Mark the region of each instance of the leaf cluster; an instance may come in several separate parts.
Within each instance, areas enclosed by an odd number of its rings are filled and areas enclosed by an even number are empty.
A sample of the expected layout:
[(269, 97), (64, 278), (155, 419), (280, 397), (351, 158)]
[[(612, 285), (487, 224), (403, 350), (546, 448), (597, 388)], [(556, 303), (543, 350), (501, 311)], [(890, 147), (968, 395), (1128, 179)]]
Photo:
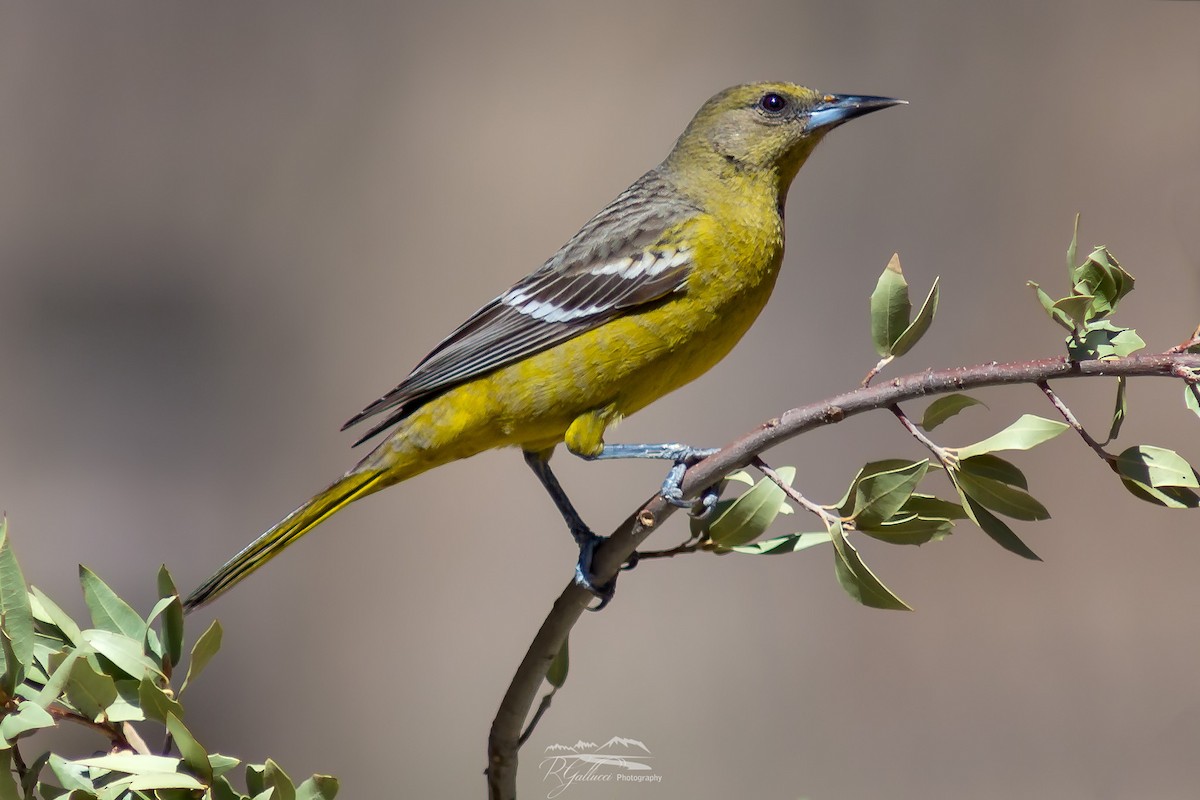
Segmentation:
[[(37, 587), (28, 587), (8, 540), (6, 519), (0, 522), (0, 800), (86, 800), (177, 800), (188, 797), (221, 800), (333, 800), (339, 785), (331, 776), (314, 776), (297, 785), (272, 761), (244, 766), (245, 792), (235, 788), (229, 779), (240, 760), (207, 751), (183, 723), (182, 695), (217, 653), (223, 634), (216, 621), (193, 644), (178, 690), (171, 684), (184, 661), (184, 616), (179, 594), (165, 566), (157, 575), (158, 601), (144, 618), (89, 569), (80, 566), (80, 581), (90, 620), (83, 627)], [(56, 727), (61, 721), (83, 725), (108, 739), (105, 754), (75, 759), (48, 750), (26, 763), (20, 747), (40, 731)], [(157, 727), (164, 737), (164, 746), (153, 752), (143, 737), (147, 726)]]
[[(784, 467), (755, 484), (744, 472), (728, 477), (720, 488), (724, 491), (735, 481), (752, 485), (739, 496), (719, 500), (710, 514), (692, 522), (692, 533), (707, 551), (758, 555), (791, 553), (826, 544), (832, 545), (837, 580), (852, 597), (868, 606), (890, 609), (908, 608), (866, 565), (847, 535), (856, 532), (885, 543), (915, 545), (946, 538), (959, 520), (969, 519), (1004, 549), (1028, 559), (1039, 559), (1005, 520), (1040, 521), (1051, 517), (1045, 505), (1030, 493), (1028, 481), (1021, 468), (995, 453), (999, 451), (1024, 451), (1045, 443), (1077, 424), (1065, 407), (1061, 409), (1072, 424), (1026, 414), (1002, 430), (975, 443), (955, 447), (937, 445), (917, 429), (897, 405), (890, 409), (935, 458), (918, 461), (891, 459), (870, 462), (857, 472), (840, 500), (824, 506), (809, 502), (791, 487), (795, 468)], [(1145, 346), (1132, 328), (1116, 326), (1109, 317), (1134, 286), (1134, 279), (1105, 247), (1097, 247), (1077, 265), (1078, 217), (1067, 257), (1071, 283), (1070, 295), (1056, 300), (1031, 283), (1050, 318), (1068, 330), (1068, 354), (1073, 360), (1122, 358)], [(898, 256), (892, 255), (870, 298), (870, 334), (881, 360), (868, 374), (863, 386), (892, 360), (908, 352), (930, 328), (939, 301), (937, 279), (915, 317)], [(1145, 501), (1176, 508), (1200, 506), (1200, 476), (1178, 452), (1149, 445), (1136, 445), (1112, 456), (1080, 429), (1081, 436), (1102, 455), (1130, 492)], [(986, 406), (974, 397), (957, 392), (937, 398), (927, 405), (919, 426), (928, 433), (971, 406)], [(778, 516), (792, 512), (789, 500), (800, 503), (819, 517), (825, 530), (804, 531), (763, 538)], [(1128, 412), (1123, 377), (1119, 382), (1109, 440), (1116, 437)], [(922, 487), (929, 474), (945, 473), (955, 495), (946, 500)], [(1200, 378), (1185, 381), (1187, 407), (1200, 415)], [(1200, 349), (1200, 328), (1180, 349)]]
[[(979, 442), (957, 448), (940, 448), (943, 461), (890, 459), (865, 464), (851, 480), (840, 500), (827, 505), (808, 505), (824, 523), (825, 530), (797, 532), (761, 539), (778, 516), (792, 512), (787, 491), (767, 477), (737, 497), (719, 499), (713, 514), (692, 521), (693, 534), (705, 536), (705, 549), (720, 553), (734, 552), (755, 555), (774, 555), (796, 552), (827, 543), (832, 545), (836, 578), (845, 591), (861, 603), (871, 607), (902, 610), (910, 607), (879, 580), (847, 537), (854, 531), (878, 541), (895, 545), (921, 545), (948, 537), (957, 521), (970, 519), (1002, 547), (1027, 558), (1038, 558), (999, 516), (1026, 521), (1049, 519), (1045, 506), (1028, 493), (1028, 480), (1017, 466), (994, 454), (1001, 450), (1027, 450), (1061, 434), (1068, 425), (1027, 414), (1008, 427)], [(959, 394), (935, 400), (925, 412), (926, 427), (934, 427), (953, 414), (951, 407), (962, 409), (979, 403), (964, 402)], [(947, 500), (922, 487), (929, 476), (945, 471), (958, 497)], [(796, 469), (782, 466), (775, 473), (790, 485)], [(751, 480), (742, 473), (730, 479), (745, 482)]]
[(1082, 263), (1076, 264), (1079, 219), (1077, 215), (1073, 236), (1067, 252), (1067, 266), (1071, 283), (1071, 293), (1056, 300), (1031, 280), (1028, 285), (1035, 290), (1039, 302), (1052, 320), (1068, 331), (1066, 340), (1070, 357), (1075, 360), (1109, 359), (1127, 356), (1146, 346), (1134, 329), (1115, 325), (1109, 318), (1120, 302), (1134, 287), (1134, 280), (1105, 246), (1097, 246)]
[(908, 284), (903, 274), (898, 254), (894, 254), (880, 276), (870, 299), (871, 321), (871, 337), (877, 353), (887, 361), (905, 355), (927, 332), (935, 316), (939, 299), (939, 288), (937, 278), (914, 319), (912, 315), (912, 304), (909, 297)]

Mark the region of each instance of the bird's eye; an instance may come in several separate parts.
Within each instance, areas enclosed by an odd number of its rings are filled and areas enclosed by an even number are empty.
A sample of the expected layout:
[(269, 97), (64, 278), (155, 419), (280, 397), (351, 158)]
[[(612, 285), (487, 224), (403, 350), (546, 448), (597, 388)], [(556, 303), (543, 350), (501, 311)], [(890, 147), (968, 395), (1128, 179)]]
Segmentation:
[(770, 92), (763, 95), (758, 102), (758, 107), (764, 111), (773, 114), (778, 114), (787, 108), (788, 104), (788, 100), (783, 96), (774, 92)]

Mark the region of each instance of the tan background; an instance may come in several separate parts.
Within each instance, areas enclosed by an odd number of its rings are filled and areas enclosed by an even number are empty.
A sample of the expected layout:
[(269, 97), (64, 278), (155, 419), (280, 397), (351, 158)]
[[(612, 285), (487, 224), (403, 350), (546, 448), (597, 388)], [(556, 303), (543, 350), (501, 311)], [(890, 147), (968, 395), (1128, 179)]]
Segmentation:
[[(1060, 289), (1072, 215), (1083, 211), (1083, 243), (1107, 242), (1140, 281), (1122, 313), (1157, 348), (1181, 341), (1200, 318), (1200, 2), (838, 3), (745, 1), (698, 3), (7, 3), (0, 7), (0, 454), (0, 499), (28, 577), (80, 613), (74, 563), (84, 561), (146, 610), (160, 561), (187, 587), (354, 461), (338, 424), (391, 385), (466, 314), (542, 261), (592, 213), (663, 155), (697, 106), (718, 88), (749, 79), (796, 79), (824, 90), (899, 95), (913, 104), (854, 122), (821, 147), (791, 193), (788, 258), (776, 297), (740, 349), (709, 376), (624, 424), (615, 439), (721, 443), (785, 408), (851, 387), (871, 364), (864, 300), (894, 249), (920, 292), (940, 273), (945, 300), (932, 334), (899, 370), (1056, 354), (1060, 339), (1023, 284), (1030, 277)], [(660, 785), (576, 787), (576, 797), (1186, 798), (1200, 796), (1199, 606), (1200, 514), (1159, 510), (1128, 497), (1080, 443), (1066, 436), (1021, 462), (1056, 519), (1017, 528), (1046, 563), (1017, 560), (966, 527), (951, 541), (917, 550), (864, 545), (870, 563), (918, 611), (907, 615), (862, 609), (842, 595), (825, 552), (778, 559), (692, 557), (647, 565), (625, 578), (616, 604), (577, 627), (570, 682), (526, 750), (522, 794), (546, 794), (536, 763), (545, 745), (624, 735), (647, 743)], [(480, 797), (488, 721), (527, 643), (568, 575), (575, 553), (550, 504), (515, 452), (496, 452), (433, 473), (353, 507), (214, 607), (226, 626), (225, 651), (188, 698), (193, 727), (213, 749), (341, 776), (346, 797)], [(798, 482), (811, 497), (833, 500), (862, 460), (921, 453), (893, 420), (879, 415), (795, 441), (769, 458), (799, 465)], [(586, 465), (560, 455), (561, 476), (595, 527), (608, 530), (658, 484), (662, 465)], [(1200, 460), (1200, 421), (1183, 410), (1177, 385), (1141, 380), (1132, 387), (1133, 419), (1121, 441), (1177, 446)], [(962, 444), (1026, 412), (1051, 413), (1033, 389), (988, 393), (992, 412), (974, 410), (943, 430), (942, 441)], [(1102, 434), (1113, 387), (1099, 382), (1061, 387)], [(675, 544), (684, 528), (675, 521), (653, 544)]]

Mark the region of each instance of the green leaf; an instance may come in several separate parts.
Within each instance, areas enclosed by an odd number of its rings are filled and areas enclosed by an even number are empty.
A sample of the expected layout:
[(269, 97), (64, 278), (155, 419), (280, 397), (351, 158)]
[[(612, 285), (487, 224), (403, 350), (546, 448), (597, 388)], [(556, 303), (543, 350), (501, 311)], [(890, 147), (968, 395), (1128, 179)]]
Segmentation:
[(5, 747), (0, 749), (0, 800), (19, 800), (22, 796), (18, 789), (14, 776), (11, 750)]
[(876, 526), (892, 517), (907, 501), (928, 470), (929, 464), (928, 459), (877, 472), (864, 474), (858, 481), (854, 494), (854, 502), (850, 515), (858, 528)]
[(1056, 306), (1056, 301), (1052, 298), (1035, 282), (1031, 281), (1027, 281), (1027, 285), (1034, 289), (1039, 302), (1052, 320), (1070, 332), (1074, 332), (1075, 328), (1074, 321), (1062, 310)]
[(838, 581), (850, 596), (865, 606), (889, 610), (910, 610), (912, 609), (886, 587), (863, 562), (857, 551), (847, 540), (841, 523), (835, 520), (829, 520), (829, 529), (835, 552), (835, 571)]
[(989, 537), (1003, 548), (1026, 559), (1042, 561), (1011, 529), (1007, 524), (992, 514), (977, 501), (965, 494), (956, 483), (963, 505), (969, 516)]
[(0, 516), (0, 620), (11, 644), (12, 652), (16, 663), (11, 663), (6, 659), (1, 667), (14, 688), (20, 682), (33, 662), (34, 636), (33, 615), (24, 577), (10, 544), (7, 534), (7, 519)]
[(795, 552), (832, 541), (829, 532), (812, 532), (810, 533), (796, 533), (733, 547), (729, 550), (741, 553), (759, 555), (778, 554)]
[[(121, 777), (115, 777), (110, 774), (103, 774), (103, 785), (99, 787), (97, 792), (94, 796), (95, 800), (129, 800), (134, 797), (145, 798), (149, 800), (147, 795), (140, 792), (132, 793), (129, 788), (134, 778), (128, 774)], [(179, 800), (178, 798), (160, 795), (156, 800)], [(101, 778), (101, 771), (97, 770), (92, 773), (94, 778)], [(92, 800), (92, 796), (88, 796), (88, 800)]]
[(75, 662), (83, 657), (81, 651), (74, 650), (67, 654), (54, 670), (48, 681), (33, 700), (44, 708), (56, 701), (63, 692), (69, 679)]
[(908, 285), (903, 275), (898, 254), (894, 254), (877, 281), (877, 285), (870, 298), (871, 333), (872, 340), (877, 353), (882, 357), (893, 355), (893, 346), (909, 326), (911, 311), (911, 304), (908, 293)]
[(749, 486), (753, 486), (755, 482), (754, 478), (745, 470), (738, 470), (722, 478), (722, 483), (733, 482), (739, 482)]
[(181, 694), (191, 681), (195, 680), (219, 650), (223, 634), (219, 621), (214, 620), (209, 627), (200, 637), (192, 649), (188, 667), (184, 681), (177, 694)]
[(81, 640), (110, 661), (130, 677), (139, 681), (144, 677), (164, 677), (155, 662), (145, 655), (142, 643), (127, 636), (106, 630), (96, 629), (88, 629), (81, 632)]
[(1072, 272), (1076, 291), (1082, 294), (1089, 294), (1094, 297), (1088, 318), (1108, 315), (1115, 310), (1120, 300), (1134, 289), (1134, 278), (1122, 268), (1106, 247), (1101, 246), (1094, 249), (1085, 262)]
[(1054, 301), (1053, 307), (1061, 312), (1063, 316), (1071, 322), (1071, 331), (1078, 331), (1087, 323), (1089, 311), (1094, 298), (1089, 295), (1080, 295), (1076, 294)]
[(177, 718), (182, 718), (183, 711), (180, 703), (167, 695), (155, 682), (146, 677), (140, 681), (138, 689), (139, 699), (142, 710), (147, 717), (165, 724), (168, 714), (174, 714)]
[(1173, 508), (1194, 508), (1200, 505), (1200, 498), (1192, 489), (1200, 488), (1195, 470), (1181, 456), (1169, 449), (1145, 445), (1130, 447), (1117, 456), (1112, 465), (1119, 475), (1125, 488), (1139, 498), (1155, 504)]
[(1074, 223), (1072, 238), (1066, 254), (1068, 274), (1073, 277), (1076, 266), (1078, 234), (1078, 228), (1081, 214), (1077, 213)]
[(1059, 435), (1069, 427), (1064, 423), (1047, 419), (1034, 415), (1026, 414), (1008, 427), (986, 439), (971, 445), (956, 449), (958, 457), (962, 459), (999, 450), (1028, 450)]
[[(729, 547), (744, 544), (762, 535), (786, 504), (786, 493), (770, 479), (763, 478), (749, 490), (723, 507), (724, 501), (719, 501), (712, 519), (707, 528), (710, 542), (721, 547)], [(790, 485), (795, 475), (795, 467), (780, 467), (776, 472), (784, 483)]]
[(244, 796), (239, 792), (234, 790), (228, 780), (223, 777), (216, 777), (210, 787), (211, 795), (211, 800), (243, 800)]
[(859, 469), (846, 491), (836, 505), (837, 510), (842, 517), (849, 518), (854, 510), (854, 504), (852, 500), (858, 496), (860, 483), (866, 478), (883, 473), (904, 469), (920, 462), (913, 462), (907, 459), (898, 459), (892, 458), (869, 462)]
[(168, 677), (170, 667), (168, 663), (163, 645), (153, 626), (155, 621), (177, 600), (173, 598), (159, 598), (145, 622), (145, 626), (143, 638), (144, 652), (162, 666), (163, 675)]
[(275, 791), (274, 800), (295, 800), (296, 795), (294, 783), (278, 764), (271, 759), (267, 759), (265, 763), (265, 772), (264, 777), (268, 784), (273, 786)]
[(241, 763), (239, 759), (221, 754), (213, 753), (209, 755), (209, 761), (215, 778), (219, 777), (235, 767)]
[(556, 689), (561, 688), (565, 683), (569, 670), (569, 639), (564, 639), (563, 645), (553, 659), (547, 671), (546, 680)]
[(182, 722), (172, 713), (168, 713), (165, 724), (175, 742), (187, 771), (199, 779), (205, 784), (210, 784), (213, 779), (212, 769), (207, 753)]
[(1110, 360), (1127, 356), (1145, 347), (1145, 343), (1133, 329), (1117, 327), (1107, 320), (1089, 322), (1081, 338), (1067, 337), (1068, 355), (1073, 361), (1098, 360)]
[(932, 495), (918, 493), (914, 493), (900, 510), (899, 514), (916, 514), (924, 518), (936, 518), (952, 520), (967, 519), (969, 518), (966, 512), (960, 504), (945, 500)]
[(296, 800), (335, 800), (339, 787), (338, 781), (333, 776), (325, 775), (313, 775), (297, 787), (296, 794)]
[(903, 332), (892, 346), (892, 355), (901, 357), (911, 350), (930, 328), (936, 313), (939, 297), (939, 278), (935, 278), (930, 291), (913, 321)]
[(1128, 412), (1128, 406), (1126, 394), (1126, 388), (1127, 380), (1125, 376), (1121, 376), (1117, 378), (1117, 389), (1112, 421), (1109, 433), (1106, 441), (1111, 442), (1117, 438)]
[(130, 789), (136, 791), (149, 791), (165, 789), (178, 789), (192, 791), (205, 789), (205, 785), (190, 774), (179, 772), (172, 773), (144, 773), (133, 776), (130, 782)]
[(1185, 407), (1189, 409), (1200, 417), (1200, 385), (1196, 384), (1187, 384), (1184, 390), (1184, 397)]
[(172, 774), (177, 772), (180, 764), (180, 759), (164, 756), (127, 752), (119, 752), (107, 755), (75, 760), (71, 763), (86, 767), (93, 767), (118, 772), (131, 774), (152, 773), (161, 773)]
[(118, 596), (94, 573), (80, 564), (79, 570), (85, 601), (90, 611), (94, 627), (128, 636), (140, 642), (144, 634), (145, 622), (127, 603)]
[(265, 766), (261, 765), (247, 764), (245, 770), (245, 781), (249, 794), (254, 797), (264, 793), (268, 788), (265, 779)]
[(1153, 487), (1133, 481), (1121, 476), (1122, 485), (1131, 493), (1140, 499), (1158, 505), (1170, 508), (1186, 509), (1200, 507), (1200, 497), (1190, 489), (1179, 487)]
[(161, 624), (161, 631), (164, 648), (165, 669), (169, 670), (180, 663), (182, 659), (184, 635), (184, 615), (177, 588), (166, 566), (162, 564), (157, 575), (157, 586), (160, 599), (174, 598), (164, 611)]
[(66, 651), (70, 646), (53, 637), (38, 633), (35, 638), (34, 649), (34, 661), (26, 675), (26, 682), (42, 685), (49, 679), (52, 669), (49, 665), (54, 657)]
[(12, 742), (21, 734), (31, 730), (53, 727), (56, 723), (49, 713), (35, 702), (28, 700), (18, 702), (17, 709), (14, 713), (8, 713), (0, 719), (0, 738), (8, 742)]
[[(717, 515), (727, 509), (733, 503), (736, 498), (725, 498), (718, 501), (712, 512), (701, 517), (693, 516), (689, 517), (689, 527), (693, 538), (707, 537), (708, 533), (708, 525)], [(749, 487), (754, 486), (755, 480), (744, 470), (739, 470), (724, 477), (716, 486), (717, 493), (719, 497), (725, 494), (731, 482), (743, 483)]]
[(926, 408), (920, 426), (927, 431), (933, 430), (947, 420), (956, 415), (966, 408), (977, 405), (987, 407), (984, 403), (966, 394), (954, 393), (937, 398)]
[(1016, 519), (1028, 521), (1038, 521), (1050, 518), (1048, 510), (1037, 500), (1022, 490), (997, 480), (976, 474), (963, 467), (956, 476), (957, 483), (967, 495), (988, 509)]
[(66, 642), (75, 645), (79, 643), (80, 629), (74, 620), (36, 586), (31, 586), (29, 591), (32, 596), (31, 603), (36, 621), (57, 628)]
[(146, 719), (140, 704), (139, 690), (139, 681), (126, 679), (118, 679), (114, 681), (119, 697), (105, 710), (105, 718), (110, 722), (129, 722), (142, 721)]
[(51, 753), (47, 751), (38, 756), (27, 767), (25, 776), (21, 779), (22, 796), (28, 800), (33, 800), (35, 787), (40, 780), (42, 772), (49, 760)]
[(960, 468), (974, 475), (987, 478), (1028, 490), (1028, 482), (1023, 472), (1015, 465), (1000, 457), (993, 454), (987, 453), (960, 460)]
[(921, 545), (933, 540), (945, 538), (951, 531), (953, 524), (949, 519), (927, 518), (914, 514), (892, 519), (870, 528), (861, 528), (860, 531), (865, 535), (889, 544), (902, 545)]
[(48, 765), (57, 779), (60, 786), (70, 792), (79, 791), (94, 795), (96, 790), (88, 773), (88, 768), (77, 765), (64, 759), (56, 754), (51, 754), (48, 760)]
[(65, 695), (70, 702), (81, 714), (95, 722), (104, 721), (106, 711), (119, 696), (113, 678), (97, 671), (86, 658), (78, 658), (72, 663), (65, 689)]
[[(0, 703), (7, 702), (16, 692), (17, 687), (26, 680), (26, 670), (21, 666), (20, 661), (13, 650), (12, 641), (6, 629), (0, 624), (0, 656), (3, 660), (6, 667), (3, 673), (0, 673)], [(1, 624), (4, 617), (0, 616)]]
[(1128, 448), (1115, 458), (1113, 465), (1121, 476), (1147, 486), (1156, 488), (1173, 487), (1200, 488), (1196, 472), (1186, 460), (1173, 450), (1153, 446), (1141, 445)]

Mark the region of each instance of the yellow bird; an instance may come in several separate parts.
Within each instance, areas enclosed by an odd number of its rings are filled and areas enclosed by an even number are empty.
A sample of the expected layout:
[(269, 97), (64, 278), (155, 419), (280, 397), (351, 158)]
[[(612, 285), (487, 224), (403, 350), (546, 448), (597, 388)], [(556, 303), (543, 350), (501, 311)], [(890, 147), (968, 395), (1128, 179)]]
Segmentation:
[(612, 587), (595, 587), (590, 572), (591, 554), (599, 538), (582, 521), (550, 470), (549, 459), (558, 442), (585, 459), (638, 457), (667, 459), (675, 462), (661, 490), (667, 499), (683, 505), (680, 484), (686, 466), (712, 452), (679, 445), (605, 445), (605, 428), (703, 374), (728, 353), (752, 324), (771, 295), (784, 251), (784, 203), (792, 180), (822, 136), (844, 121), (904, 102), (884, 97), (822, 94), (791, 83), (759, 83), (731, 87), (703, 104), (664, 161), (645, 174), (596, 215), (545, 264), (481, 308), (438, 345), (396, 388), (371, 404), (342, 427), (378, 417), (357, 445), (391, 428), (390, 433), (351, 470), (247, 546), (185, 600), (189, 610), (213, 600), (348, 503), (441, 465), (498, 447), (518, 447), (555, 502), (581, 549), (575, 579), (607, 601)]

